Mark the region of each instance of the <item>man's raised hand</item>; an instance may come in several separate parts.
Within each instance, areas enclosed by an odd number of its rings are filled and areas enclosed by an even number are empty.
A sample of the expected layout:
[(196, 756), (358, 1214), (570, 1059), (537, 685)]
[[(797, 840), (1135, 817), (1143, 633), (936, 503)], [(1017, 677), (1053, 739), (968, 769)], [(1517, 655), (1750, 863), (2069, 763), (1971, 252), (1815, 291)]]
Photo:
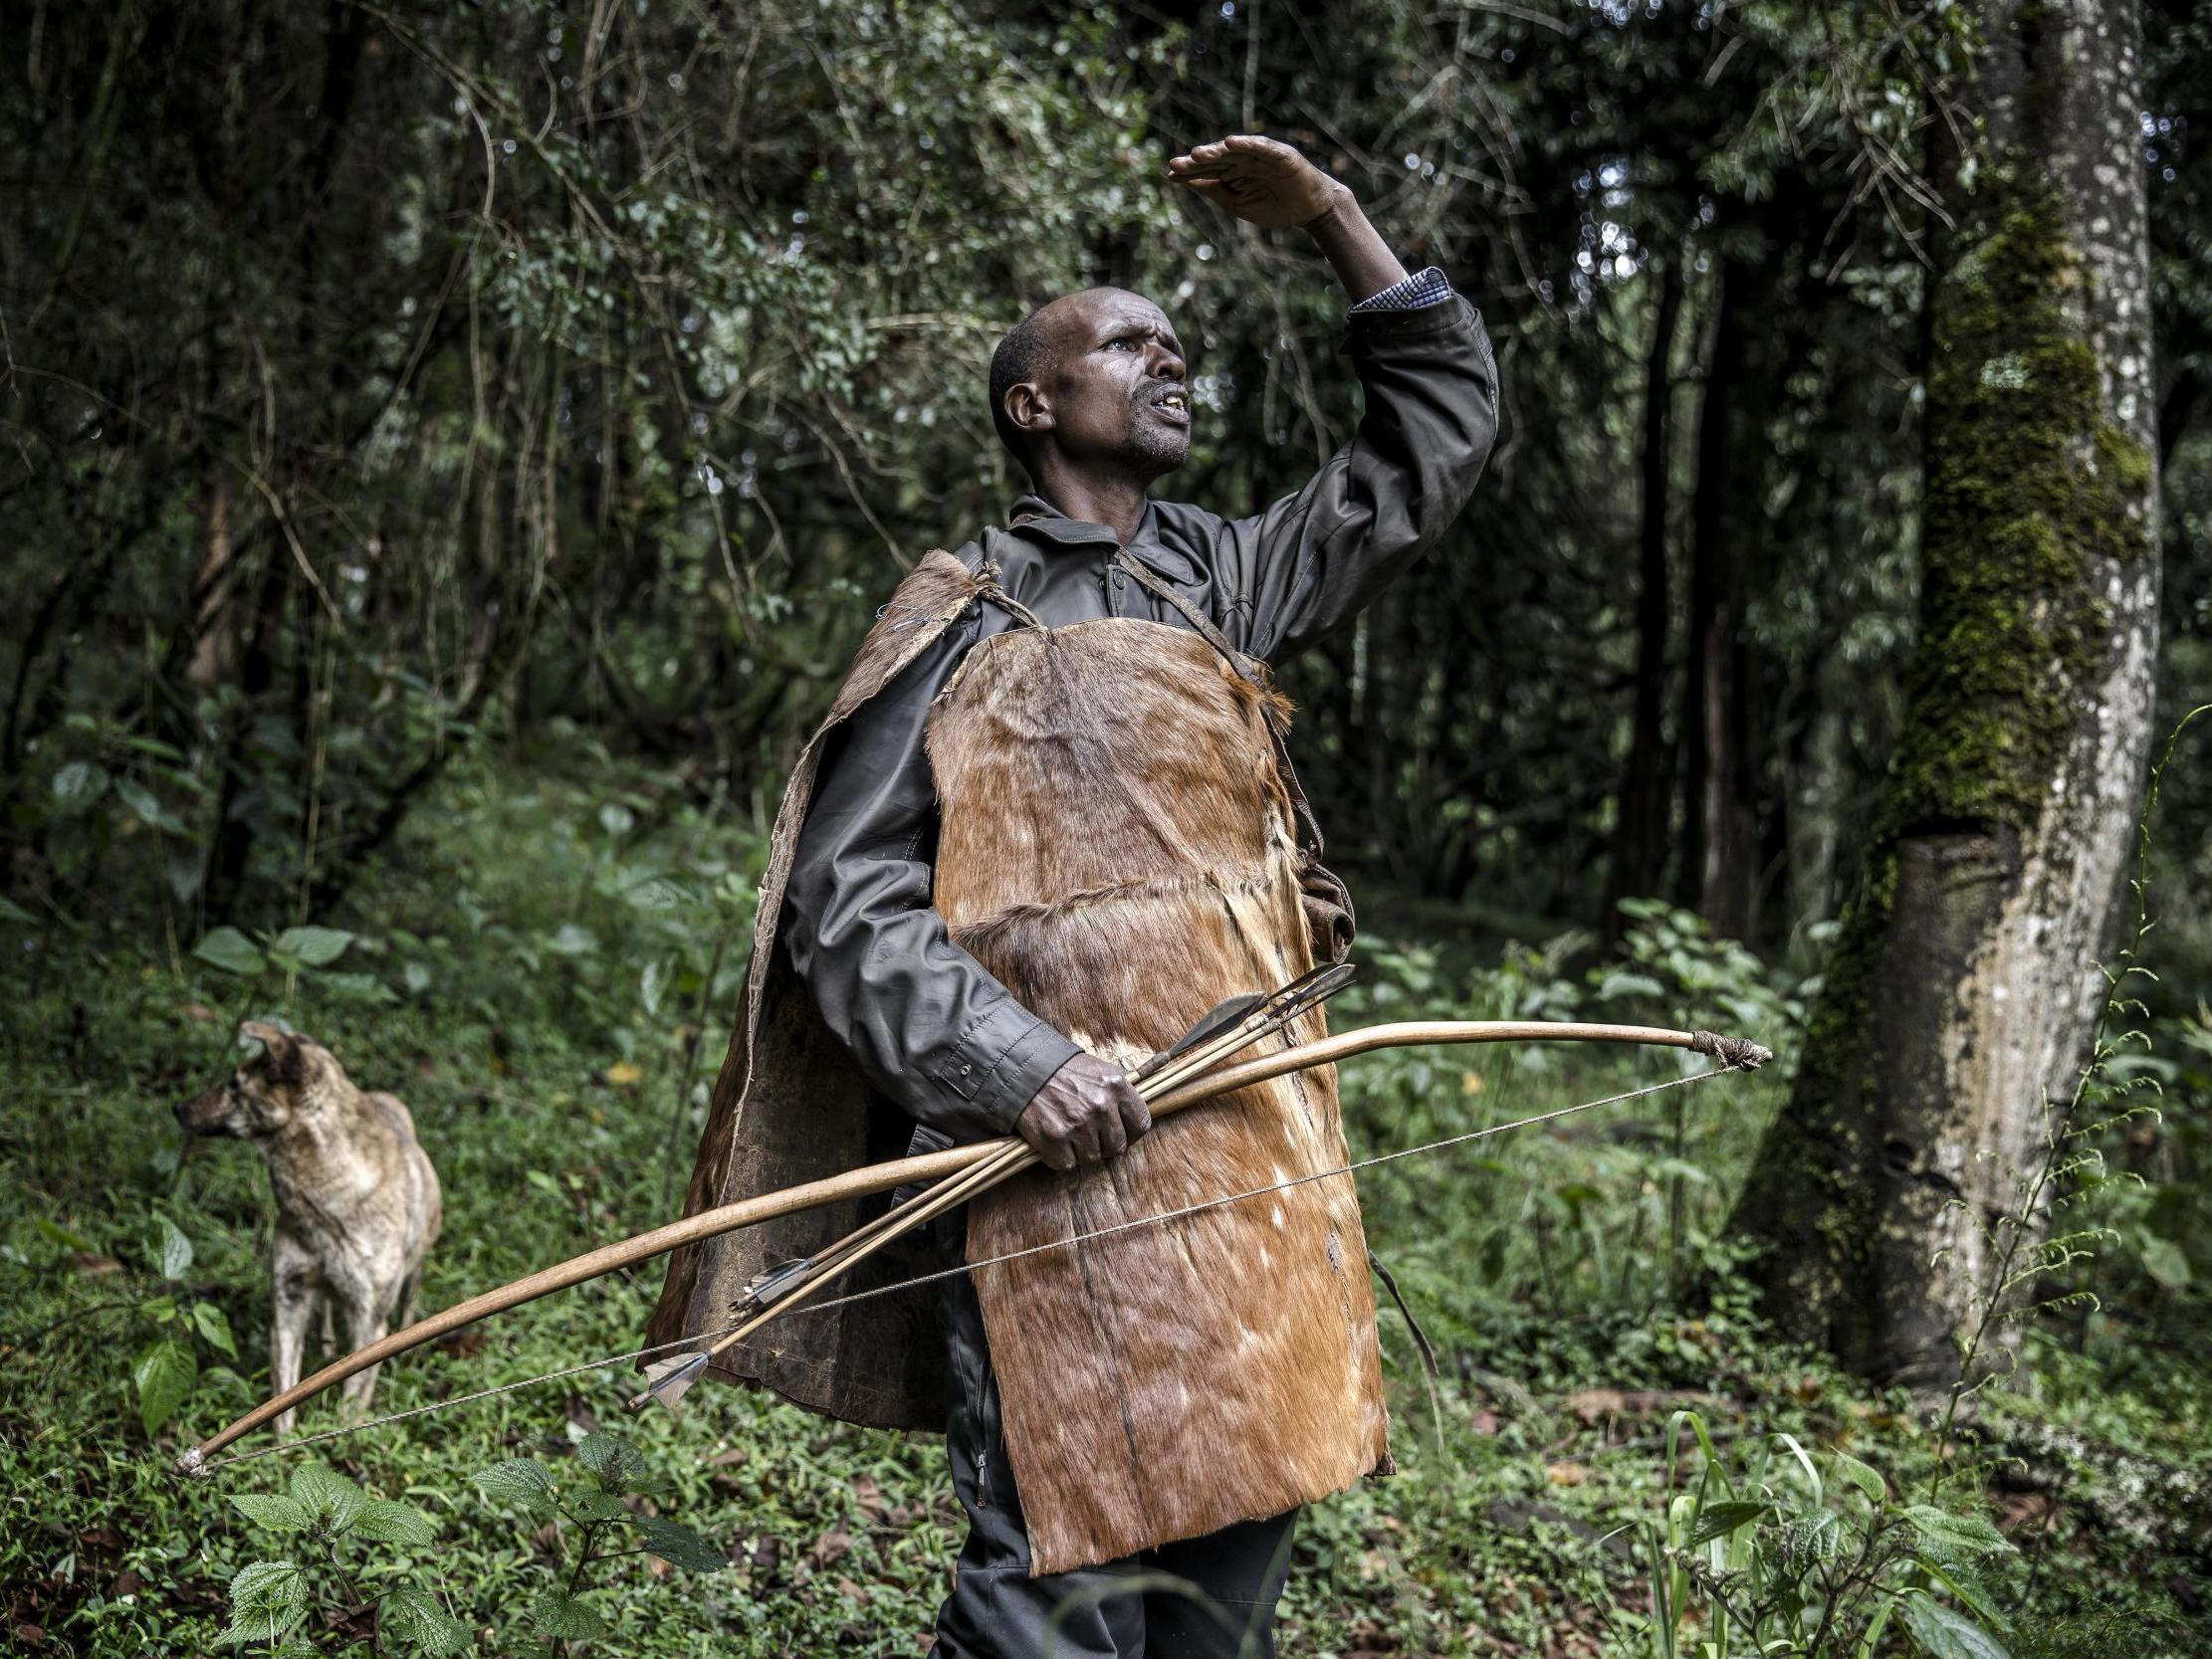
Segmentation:
[(1017, 1119), (1013, 1129), (1051, 1169), (1063, 1171), (1118, 1154), (1152, 1128), (1149, 1110), (1121, 1070), (1086, 1052), (1070, 1057), (1041, 1087)]
[(1348, 187), (1324, 174), (1290, 145), (1259, 135), (1233, 134), (1214, 142), (1201, 144), (1167, 162), (1171, 179), (1242, 219), (1267, 228), (1304, 227), (1328, 213), (1351, 195)]

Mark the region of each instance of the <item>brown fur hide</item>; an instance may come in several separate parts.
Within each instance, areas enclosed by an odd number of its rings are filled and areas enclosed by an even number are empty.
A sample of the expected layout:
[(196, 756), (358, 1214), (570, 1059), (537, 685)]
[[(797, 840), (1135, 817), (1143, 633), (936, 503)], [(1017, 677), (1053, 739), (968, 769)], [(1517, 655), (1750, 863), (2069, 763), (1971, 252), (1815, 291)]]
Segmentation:
[[(949, 553), (933, 549), (903, 582), (866, 638), (828, 714), (796, 762), (775, 818), (743, 1000), (716, 1087), (685, 1203), (686, 1215), (903, 1154), (914, 1125), (903, 1112), (873, 1091), (827, 1028), (776, 942), (780, 906), (825, 735), (898, 675), (936, 637), (992, 586)], [(930, 1287), (777, 1322), (721, 1354), (710, 1375), (767, 1385), (802, 1406), (872, 1426), (941, 1429), (949, 1402), (941, 1293)], [(771, 1265), (814, 1251), (882, 1212), (887, 1197), (821, 1207), (675, 1251), (645, 1340), (662, 1345), (726, 1327), (749, 1281)], [(920, 1242), (873, 1257), (846, 1288), (889, 1284), (940, 1264)]]
[[(1291, 811), (1265, 723), (1272, 695), (1238, 676), (1198, 635), (1144, 620), (1105, 618), (1054, 629), (1023, 627), (987, 639), (970, 654), (933, 714), (928, 745), (943, 804), (935, 899), (954, 935), (1032, 1010), (1094, 1052), (1126, 1064), (1169, 1044), (1221, 997), (1282, 984), (1311, 964)], [(981, 1270), (976, 1274), (1035, 1574), (1057, 1572), (1271, 1514), (1340, 1490), (1388, 1462), (1387, 1437), (1368, 1265), (1356, 1195), (1348, 1174)], [(985, 1196), (970, 1213), (969, 1259), (980, 1260), (1312, 1173), (1347, 1162), (1332, 1070), (1281, 1078), (1168, 1118), (1120, 1158), (1068, 1176), (1038, 1170)], [(1324, 1032), (1319, 1011), (1276, 1042), (1308, 1041)]]

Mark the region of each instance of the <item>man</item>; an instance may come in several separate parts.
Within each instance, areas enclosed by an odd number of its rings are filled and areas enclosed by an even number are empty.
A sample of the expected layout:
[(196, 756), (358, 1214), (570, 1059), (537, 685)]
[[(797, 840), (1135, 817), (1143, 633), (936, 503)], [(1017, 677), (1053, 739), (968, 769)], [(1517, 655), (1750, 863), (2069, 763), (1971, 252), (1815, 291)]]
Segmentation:
[[(1298, 1180), (1346, 1162), (1331, 1073), (1299, 1074), (1181, 1114), (1155, 1131), (1127, 1071), (1222, 996), (1270, 988), (1349, 945), (1350, 922), (1281, 747), (1287, 713), (1264, 668), (1349, 615), (1438, 538), (1470, 494), (1496, 431), (1494, 363), (1478, 316), (1434, 268), (1410, 279), (1345, 188), (1277, 140), (1237, 134), (1170, 161), (1175, 181), (1258, 226), (1304, 229), (1343, 283), (1366, 407), (1358, 432), (1302, 490), (1243, 519), (1150, 499), (1150, 487), (1187, 458), (1192, 417), (1183, 347), (1161, 308), (1131, 292), (1096, 288), (1051, 301), (1007, 333), (992, 361), (993, 421), (1034, 484), (1005, 529), (923, 562), (884, 609), (825, 725), (796, 766), (772, 849), (747, 997), (692, 1182), (691, 1209), (902, 1150), (1018, 1133), (1050, 1167), (979, 1199), (966, 1223), (971, 1276), (951, 1280), (949, 1368), (934, 1313), (911, 1294), (849, 1304), (724, 1355), (718, 1368), (849, 1420), (906, 1425), (946, 1410), (955, 1487), (973, 1529), (938, 1624), (938, 1655), (1229, 1654), (1268, 1635), (1297, 1508), (1389, 1465), (1365, 1249), (1350, 1177)], [(678, 1255), (651, 1336), (663, 1342), (720, 1326), (753, 1270), (832, 1238), (865, 1214), (848, 1210)], [(1293, 1182), (1267, 1200), (1146, 1222), (1271, 1180)]]

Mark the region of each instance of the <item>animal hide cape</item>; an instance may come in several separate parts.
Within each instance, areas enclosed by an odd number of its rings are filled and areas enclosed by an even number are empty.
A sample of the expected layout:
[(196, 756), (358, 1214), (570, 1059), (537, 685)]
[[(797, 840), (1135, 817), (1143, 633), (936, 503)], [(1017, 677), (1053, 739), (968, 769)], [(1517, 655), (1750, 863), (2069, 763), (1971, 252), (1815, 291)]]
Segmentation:
[[(1169, 1045), (1221, 997), (1286, 982), (1312, 964), (1292, 807), (1268, 726), (1288, 711), (1263, 680), (1244, 678), (1199, 635), (1151, 621), (1108, 617), (1055, 628), (1024, 625), (975, 646), (933, 710), (927, 742), (942, 810), (934, 901), (954, 936), (1030, 1009), (1089, 1050), (1127, 1066)], [(1003, 1436), (1028, 1530), (1032, 1574), (1053, 1573), (1282, 1511), (1340, 1490), (1389, 1461), (1367, 1250), (1350, 1175), (1287, 1186), (1266, 1196), (978, 1269), (975, 1276), (1001, 1400)], [(1166, 1119), (1118, 1159), (1062, 1176), (1040, 1168), (985, 1195), (970, 1207), (969, 1259), (995, 1257), (1344, 1165), (1334, 1070), (1315, 1069), (1247, 1089)], [(1282, 1044), (1323, 1035), (1318, 1008)]]
[[(933, 550), (908, 574), (864, 641), (828, 715), (800, 753), (779, 805), (763, 880), (743, 1001), (713, 1094), (685, 1203), (686, 1215), (904, 1154), (913, 1121), (869, 1086), (825, 1025), (776, 941), (781, 903), (825, 737), (902, 671), (992, 585), (947, 551)], [(933, 1287), (777, 1322), (719, 1355), (709, 1374), (768, 1386), (796, 1404), (842, 1419), (879, 1427), (943, 1429), (951, 1397), (941, 1294)], [(725, 1327), (750, 1281), (774, 1264), (811, 1253), (863, 1224), (890, 1204), (882, 1195), (821, 1207), (674, 1251), (646, 1339), (649, 1345), (673, 1344)], [(917, 1237), (907, 1248), (886, 1249), (851, 1276), (850, 1290), (892, 1283), (945, 1264), (919, 1255), (928, 1245)]]
[[(938, 711), (931, 759), (963, 799), (944, 813), (937, 902), (962, 940), (1036, 1012), (1096, 1051), (1129, 1060), (1167, 1045), (1221, 996), (1282, 984), (1311, 962), (1310, 933), (1349, 932), (1336, 897), (1301, 893), (1282, 768), (1269, 756), (1265, 697), (1197, 636), (1158, 624), (1103, 618), (1056, 631), (1022, 628), (980, 645)], [(1365, 1247), (1349, 1176), (981, 1272), (1006, 1441), (1031, 1534), (1032, 1571), (1056, 1571), (1319, 1498), (1388, 1463)], [(780, 904), (825, 738), (995, 585), (941, 549), (924, 557), (883, 610), (825, 718), (796, 760), (773, 832), (744, 993), (686, 1195), (686, 1215), (902, 1154), (913, 1120), (865, 1083), (776, 946)], [(976, 1209), (972, 1257), (1179, 1207), (1344, 1161), (1333, 1072), (1314, 1070), (1171, 1117), (1112, 1165), (1070, 1179), (1036, 1172)], [(951, 1390), (941, 1297), (934, 1285), (781, 1322), (719, 1354), (709, 1374), (768, 1387), (800, 1406), (869, 1426), (942, 1430)], [(675, 1344), (722, 1327), (756, 1275), (854, 1230), (889, 1204), (881, 1195), (783, 1218), (674, 1251), (646, 1342)], [(888, 1249), (862, 1266), (851, 1288), (889, 1284), (943, 1264)], [(1064, 732), (1073, 766), (1044, 768), (1032, 739), (1057, 739), (1061, 713), (1089, 716)], [(1000, 828), (968, 806), (1012, 802)], [(1321, 1035), (1318, 1010), (1283, 1043)]]

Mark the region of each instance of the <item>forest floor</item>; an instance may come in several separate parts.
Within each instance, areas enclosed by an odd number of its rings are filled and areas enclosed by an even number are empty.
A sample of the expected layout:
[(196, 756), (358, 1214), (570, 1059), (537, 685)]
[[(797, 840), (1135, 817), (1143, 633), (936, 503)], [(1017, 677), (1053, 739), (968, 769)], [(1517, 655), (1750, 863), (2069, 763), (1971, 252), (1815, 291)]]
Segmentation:
[[(182, 1482), (170, 1460), (265, 1392), (271, 1198), (258, 1158), (239, 1142), (184, 1143), (168, 1108), (237, 1064), (239, 1019), (277, 1015), (335, 1050), (356, 1082), (402, 1095), (443, 1177), (448, 1208), (424, 1292), (434, 1308), (672, 1216), (729, 1017), (749, 898), (759, 837), (683, 805), (671, 780), (599, 766), (578, 780), (475, 774), (447, 788), (335, 934), (233, 940), (183, 955), (157, 926), (0, 926), (7, 1026), (0, 1147), (0, 1649), (94, 1656), (217, 1652), (232, 1614), (231, 1578), (252, 1561), (291, 1559), (308, 1614), (288, 1652), (439, 1650), (568, 1651), (670, 1655), (920, 1654), (962, 1534), (936, 1441), (837, 1426), (761, 1397), (703, 1387), (681, 1415), (625, 1413), (628, 1367), (580, 1375), (381, 1426), (316, 1448), (337, 1472), (428, 1517), (327, 1542), (240, 1498), (281, 1493), (306, 1460), (271, 1456)], [(2004, 1645), (1956, 1653), (2205, 1653), (2212, 1378), (2193, 1290), (2117, 1251), (2084, 1268), (2102, 1305), (2031, 1331), (2021, 1369), (1983, 1405), (1993, 1440), (2044, 1447), (2042, 1463), (1958, 1462), (1943, 1487), (1926, 1414), (1771, 1341), (1751, 1312), (1726, 1220), (1798, 1036), (1800, 987), (1655, 907), (1620, 963), (1571, 974), (1539, 945), (1469, 963), (1406, 939), (1362, 941), (1363, 982), (1336, 1017), (1592, 1017), (1713, 1025), (1769, 1041), (1783, 1065), (1371, 1170), (1360, 1183), (1377, 1256), (1396, 1273), (1441, 1360), (1433, 1386), (1387, 1298), (1382, 1319), (1400, 1472), (1312, 1509), (1298, 1531), (1280, 1646), (1301, 1656), (1696, 1654), (1760, 1515), (1702, 1540), (1679, 1524), (1719, 1491), (1795, 1516), (1773, 1558), (1841, 1576), (1817, 1514), (1902, 1513), (1919, 1499), (2003, 1534), (1960, 1594), (1984, 1601)], [(1678, 1075), (1677, 1055), (1532, 1048), (1398, 1054), (1347, 1066), (1343, 1094), (1355, 1152), (1383, 1151)], [(653, 1267), (566, 1292), (386, 1365), (375, 1407), (396, 1411), (634, 1348), (660, 1278)], [(534, 1458), (576, 1488), (579, 1446), (604, 1469), (607, 1432), (632, 1443), (664, 1485), (622, 1512), (680, 1517), (726, 1565), (700, 1572), (639, 1552), (572, 1573), (582, 1527), (529, 1515), (471, 1478), (505, 1459)], [(1941, 1651), (1942, 1625), (1893, 1619), (1866, 1651)], [(1659, 1562), (1670, 1527), (1720, 1582)], [(1935, 1584), (1900, 1563), (1866, 1608)], [(1852, 1653), (1868, 1627), (1842, 1622), (1810, 1651)], [(386, 1598), (399, 1585), (426, 1592), (442, 1624)], [(301, 1430), (338, 1424), (323, 1401)]]

